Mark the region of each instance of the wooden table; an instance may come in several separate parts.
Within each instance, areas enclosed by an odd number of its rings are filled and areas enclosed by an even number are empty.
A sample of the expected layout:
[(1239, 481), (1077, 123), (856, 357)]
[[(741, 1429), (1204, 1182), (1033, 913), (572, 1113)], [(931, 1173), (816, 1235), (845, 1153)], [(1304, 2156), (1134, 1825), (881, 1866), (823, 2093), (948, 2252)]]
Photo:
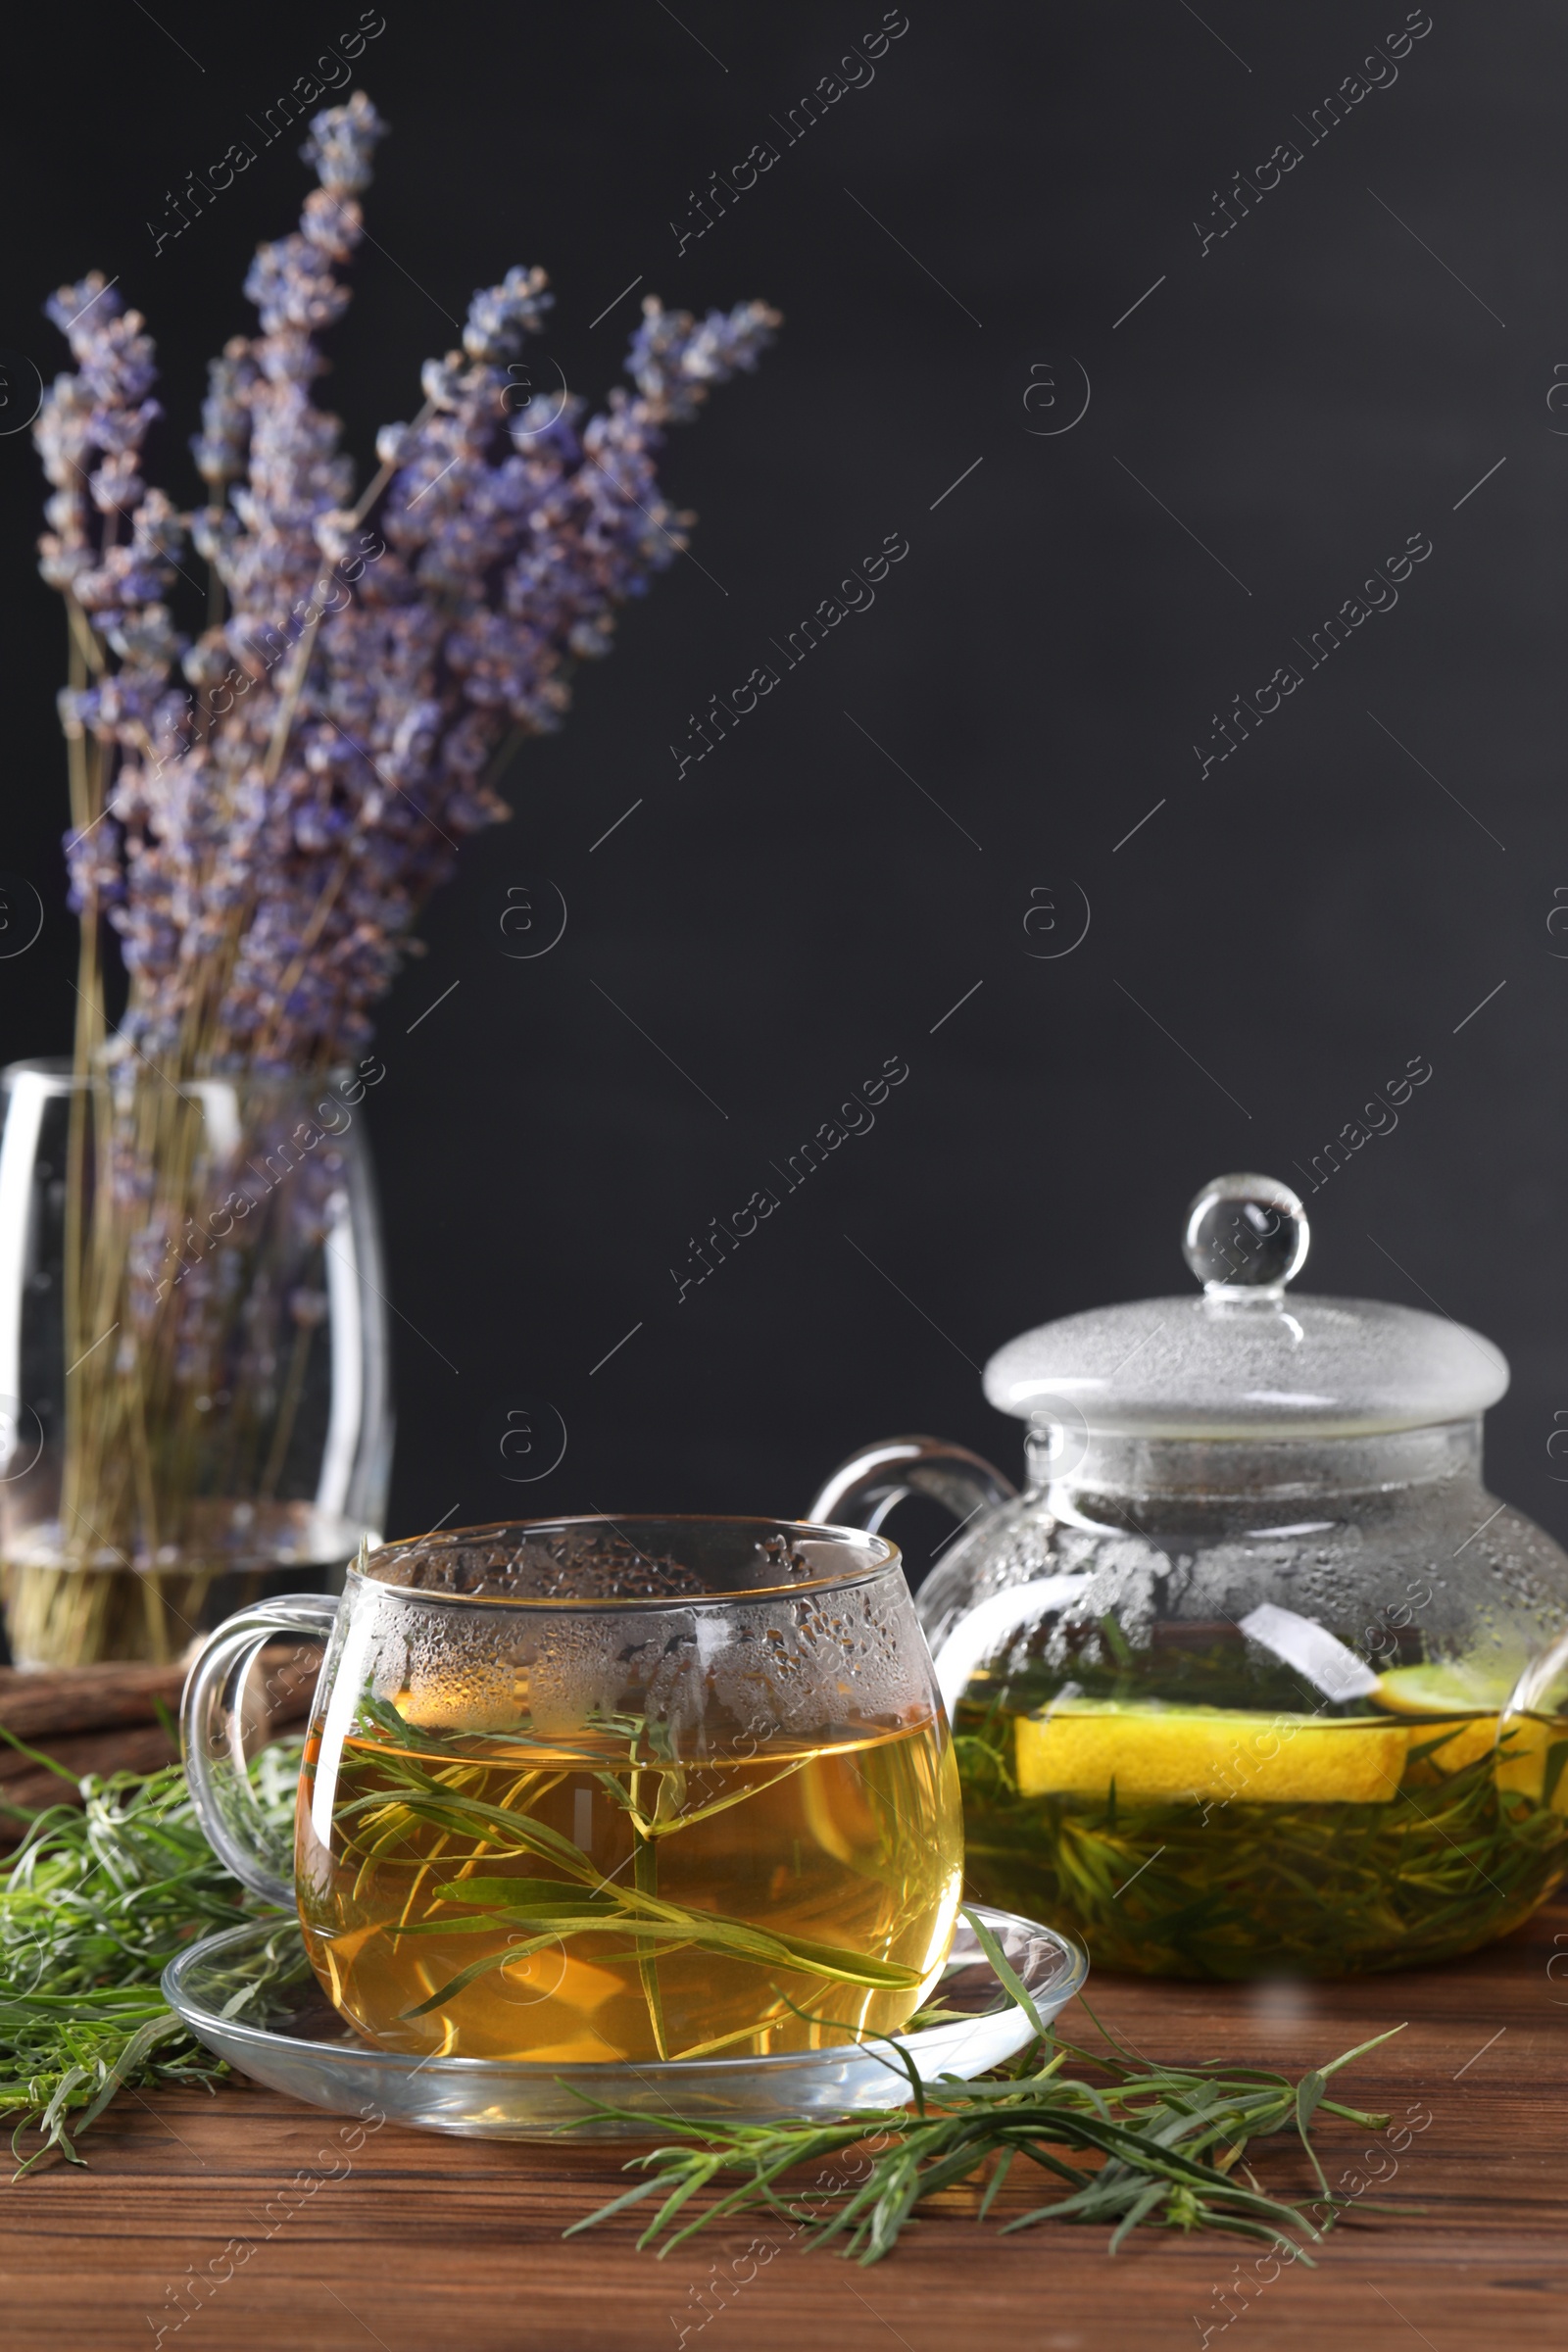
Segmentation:
[[(1001, 2238), (955, 2207), (927, 2221), (889, 2261), (868, 2271), (786, 2244), (760, 2265), (751, 2226), (700, 2240), (662, 2264), (634, 2252), (627, 2222), (563, 2244), (561, 2229), (615, 2191), (619, 2154), (451, 2139), (385, 2127), (345, 2156), (336, 2120), (245, 2086), (123, 2099), (85, 2139), (90, 2171), (59, 2167), (0, 2192), (0, 2300), (6, 2342), (23, 2352), (178, 2345), (180, 2352), (346, 2352), (371, 2344), (386, 2352), (818, 2352), (848, 2344), (862, 2352), (1153, 2352), (1207, 2343), (1230, 2352), (1345, 2352), (1568, 2345), (1568, 1904), (1555, 1904), (1508, 1941), (1460, 1966), (1333, 1985), (1231, 1988), (1099, 1979), (1089, 1990), (1098, 2011), (1147, 2055), (1304, 2068), (1405, 2019), (1409, 2028), (1342, 2080), (1350, 2102), (1394, 2111), (1386, 2135), (1330, 2124), (1321, 2140), (1332, 2183), (1379, 2173), (1397, 2213), (1361, 2213), (1321, 2248), (1317, 2269), (1283, 2268), (1237, 2240), (1145, 2234), (1108, 2261), (1103, 2230), (1044, 2229)], [(1304, 2168), (1279, 2140), (1264, 2169), (1269, 2186), (1304, 2188)]]

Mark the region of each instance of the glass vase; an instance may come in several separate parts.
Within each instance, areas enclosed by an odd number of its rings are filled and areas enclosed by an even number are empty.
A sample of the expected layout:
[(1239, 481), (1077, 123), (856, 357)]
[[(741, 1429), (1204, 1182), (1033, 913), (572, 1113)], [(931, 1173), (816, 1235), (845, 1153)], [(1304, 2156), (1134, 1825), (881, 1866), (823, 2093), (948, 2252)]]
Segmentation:
[(363, 1540), (380, 1541), (392, 1440), (383, 1266), (362, 1102), (380, 1064), (315, 1078), (237, 1076), (172, 1082), (140, 1061), (82, 1077), (66, 1064), (31, 1060), (0, 1073), (0, 1555), (7, 1632), (16, 1664), (51, 1668), (119, 1659), (172, 1661), (223, 1615), (272, 1592), (333, 1589)]

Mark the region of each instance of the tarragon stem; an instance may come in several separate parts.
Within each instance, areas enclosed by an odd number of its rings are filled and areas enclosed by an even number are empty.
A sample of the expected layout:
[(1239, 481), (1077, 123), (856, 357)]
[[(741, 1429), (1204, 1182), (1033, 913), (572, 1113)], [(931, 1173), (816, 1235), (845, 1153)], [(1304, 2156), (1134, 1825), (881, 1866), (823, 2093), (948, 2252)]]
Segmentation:
[[(657, 1940), (645, 1935), (636, 1937), (638, 1975), (647, 2005), (658, 2057), (663, 2061), (669, 2054), (658, 1971)], [(635, 1885), (640, 1893), (657, 1897), (659, 1875), (658, 1849), (653, 1839), (643, 1835), (634, 1822), (633, 1833), (635, 1841), (634, 1870)]]
[[(1314, 2119), (1335, 2115), (1370, 2131), (1390, 2120), (1326, 2098), (1327, 2079), (1389, 2035), (1345, 2053), (1297, 2082), (1266, 2070), (1153, 2066), (1077, 2049), (1046, 2030), (1009, 2068), (970, 2081), (921, 2079), (910, 2062), (913, 2106), (857, 2112), (824, 2126), (819, 2120), (754, 2125), (674, 2119), (680, 2139), (629, 2160), (651, 2176), (564, 2232), (570, 2237), (651, 2197), (662, 2200), (637, 2242), (664, 2256), (715, 2221), (765, 2211), (809, 2229), (808, 2244), (840, 2240), (842, 2253), (866, 2265), (890, 2254), (924, 2200), (993, 2168), (975, 2218), (985, 2222), (1020, 2155), (1067, 2191), (1007, 2220), (1004, 2232), (1054, 2222), (1111, 2225), (1107, 2250), (1114, 2255), (1134, 2230), (1150, 2226), (1225, 2232), (1269, 2244), (1309, 2265), (1307, 2245), (1338, 2218), (1335, 2199), (1321, 2230), (1299, 2205), (1266, 2193), (1241, 2160), (1249, 2142), (1296, 2126), (1316, 2165), (1309, 2130)], [(858, 2180), (816, 2173), (808, 2203), (784, 2191), (786, 2176), (858, 2145), (879, 2150)], [(1070, 2056), (1112, 2078), (1105, 2083), (1085, 2082), (1060, 2071)], [(739, 2181), (697, 2212), (690, 2202), (728, 2174)], [(631, 2112), (585, 2101), (585, 2117), (633, 2119)], [(1011, 1996), (1035, 2021), (1037, 2008), (1020, 1984)]]

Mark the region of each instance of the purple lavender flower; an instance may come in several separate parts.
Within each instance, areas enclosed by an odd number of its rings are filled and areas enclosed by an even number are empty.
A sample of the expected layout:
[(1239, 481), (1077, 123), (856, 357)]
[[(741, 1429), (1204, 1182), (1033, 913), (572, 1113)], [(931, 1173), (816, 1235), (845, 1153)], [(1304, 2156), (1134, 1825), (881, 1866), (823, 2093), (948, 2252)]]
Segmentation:
[[(294, 233), (260, 248), (245, 284), (261, 325), (214, 361), (194, 453), (209, 503), (186, 519), (140, 480), (140, 450), (157, 412), (151, 343), (98, 275), (60, 292), (48, 307), (77, 364), (48, 394), (35, 434), (52, 489), (40, 569), (90, 617), (103, 673), (63, 699), (63, 718), (118, 762), (104, 819), (70, 847), (76, 901), (109, 909), (132, 982), (122, 1046), (193, 1070), (304, 1068), (361, 1051), (424, 900), (450, 869), (455, 840), (510, 814), (492, 780), (514, 739), (561, 725), (576, 662), (610, 651), (617, 607), (674, 560), (690, 522), (662, 497), (655, 463), (666, 427), (693, 418), (711, 386), (755, 365), (779, 319), (759, 302), (698, 320), (647, 299), (627, 363), (635, 387), (586, 422), (580, 399), (519, 404), (518, 360), (553, 303), (543, 270), (517, 268), (472, 299), (460, 349), (424, 365), (420, 415), (378, 435), (381, 473), (357, 506), (335, 417), (314, 405), (310, 388), (325, 365), (315, 338), (341, 317), (350, 297), (338, 273), (364, 236), (359, 203), (384, 124), (363, 92), (315, 118), (304, 154), (318, 175)], [(187, 530), (223, 588), (227, 614), (189, 646), (176, 632), (166, 602)]]
[[(167, 620), (160, 599), (172, 582), (183, 532), (166, 497), (146, 489), (138, 472), (141, 444), (161, 410), (147, 395), (156, 375), (152, 346), (138, 313), (124, 311), (120, 294), (95, 271), (78, 285), (64, 287), (46, 304), (46, 314), (67, 334), (79, 373), (58, 377), (43, 402), (33, 434), (54, 491), (45, 511), (52, 528), (39, 543), (44, 578), (66, 590), (107, 635), (153, 608)], [(150, 665), (167, 679), (169, 659)]]

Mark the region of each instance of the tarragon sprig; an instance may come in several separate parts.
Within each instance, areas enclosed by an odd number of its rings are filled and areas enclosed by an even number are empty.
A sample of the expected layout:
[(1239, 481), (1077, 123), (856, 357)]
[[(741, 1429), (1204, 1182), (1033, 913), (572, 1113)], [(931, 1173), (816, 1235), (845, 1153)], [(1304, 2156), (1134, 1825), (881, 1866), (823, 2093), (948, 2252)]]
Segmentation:
[[(1112, 2254), (1138, 2226), (1215, 2230), (1290, 2247), (1296, 2259), (1310, 2265), (1306, 2242), (1323, 2234), (1299, 2205), (1265, 2192), (1244, 2159), (1251, 2142), (1291, 2131), (1308, 2153), (1331, 2224), (1341, 2200), (1329, 2190), (1310, 2136), (1314, 2120), (1331, 2115), (1372, 2131), (1390, 2121), (1326, 2096), (1332, 2077), (1391, 2035), (1379, 2035), (1297, 2080), (1262, 2070), (1132, 2064), (1112, 2041), (1106, 2054), (1085, 2051), (1049, 2031), (982, 1920), (966, 1915), (1007, 1989), (1040, 2030), (1012, 2066), (971, 2081), (921, 2078), (904, 2045), (894, 2044), (910, 2078), (913, 2102), (836, 2119), (726, 2125), (712, 2120), (664, 2122), (679, 2138), (628, 2161), (649, 2176), (564, 2233), (570, 2237), (648, 2200), (661, 2200), (636, 2244), (662, 2257), (712, 2223), (765, 2211), (865, 2265), (889, 2255), (923, 2201), (988, 2172), (975, 2219), (987, 2219), (1017, 2158), (1027, 2159), (1063, 2192), (1004, 2222), (1004, 2232), (1051, 2222), (1110, 2225)], [(807, 2165), (824, 2166), (858, 2148), (865, 2150), (856, 2176), (819, 2175), (815, 2190), (790, 2190), (789, 2179)], [(1063, 2073), (1071, 2059), (1110, 2079), (1099, 2084)], [(593, 2103), (583, 2122), (631, 2113)], [(722, 2192), (696, 2211), (692, 2202), (710, 2187)]]
[[(214, 1855), (194, 1812), (182, 1769), (174, 1764), (148, 1775), (121, 1774), (84, 1782), (85, 1804), (61, 1803), (35, 1816), (19, 1852), (0, 1868), (0, 2113), (14, 2120), (13, 2152), (25, 2132), (41, 2132), (41, 2142), (20, 2166), (24, 2174), (53, 2150), (79, 2164), (74, 2140), (124, 2087), (217, 2082), (228, 2069), (196, 2042), (163, 1997), (159, 1980), (166, 1962), (195, 1937), (241, 1924), (262, 1909)], [(252, 1761), (251, 1772), (263, 1809), (275, 1823), (291, 1816), (301, 1749), (296, 1740), (267, 1748)], [(23, 1750), (74, 1786), (77, 1778), (35, 1749)]]

